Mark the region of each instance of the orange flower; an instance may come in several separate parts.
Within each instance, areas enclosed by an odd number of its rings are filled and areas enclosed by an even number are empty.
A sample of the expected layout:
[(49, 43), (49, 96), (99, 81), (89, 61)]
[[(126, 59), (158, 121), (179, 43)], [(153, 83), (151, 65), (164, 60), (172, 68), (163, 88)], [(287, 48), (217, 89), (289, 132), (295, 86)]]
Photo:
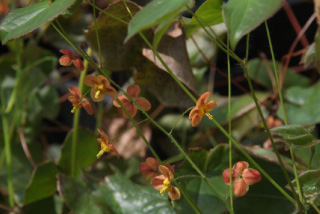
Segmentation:
[[(244, 161), (241, 161), (234, 164), (232, 170), (233, 192), (234, 190), (235, 195), (239, 196), (243, 196), (247, 193), (249, 189), (249, 185), (251, 185), (261, 181), (261, 176), (259, 172), (257, 170), (250, 168), (248, 163)], [(228, 185), (230, 185), (230, 170), (229, 168), (225, 170), (224, 171), (222, 177), (223, 177), (223, 181)]]
[(206, 102), (210, 94), (209, 92), (205, 92), (205, 93), (201, 95), (196, 104), (196, 105), (191, 111), (189, 115), (189, 119), (193, 119), (191, 123), (193, 127), (197, 126), (200, 122), (203, 116), (207, 115), (209, 119), (212, 119), (212, 115), (210, 115), (210, 111), (214, 109), (216, 107), (216, 103), (213, 101)]
[(170, 165), (169, 169), (167, 166), (160, 165), (159, 168), (160, 175), (154, 177), (151, 183), (154, 188), (160, 191), (160, 195), (161, 193), (162, 197), (165, 191), (168, 192), (169, 196), (171, 200), (179, 200), (181, 196), (180, 197), (180, 192), (178, 188), (172, 185), (171, 183), (174, 177), (174, 171), (172, 167)]
[(91, 92), (91, 97), (93, 101), (98, 102), (102, 101), (107, 93), (112, 99), (116, 99), (118, 95), (118, 93), (110, 84), (109, 80), (105, 77), (101, 75), (95, 76), (89, 75), (91, 76), (86, 76), (84, 80), (84, 83), (90, 87), (92, 87)]
[(93, 109), (92, 109), (90, 101), (86, 98), (82, 98), (82, 94), (78, 88), (76, 87), (69, 87), (69, 90), (72, 95), (68, 97), (68, 99), (73, 105), (73, 110), (72, 108), (71, 112), (74, 113), (76, 109), (81, 108), (83, 107), (87, 112), (90, 115), (94, 114), (93, 113)]
[(157, 174), (158, 176), (158, 172), (157, 172), (160, 165), (158, 161), (154, 158), (150, 157), (148, 157), (145, 162), (139, 164), (139, 168), (142, 175), (148, 179), (146, 180), (152, 180)]
[[(128, 95), (134, 99), (140, 105), (144, 111), (148, 111), (151, 107), (151, 106), (150, 102), (146, 99), (138, 96), (140, 92), (140, 87), (137, 85), (132, 85), (128, 87), (127, 90)], [(121, 96), (118, 97), (118, 98), (123, 105), (131, 116), (132, 117), (134, 117), (135, 116), (137, 112), (137, 108), (135, 104), (131, 102), (131, 101), (127, 96), (123, 95)], [(121, 106), (116, 99), (113, 102), (114, 106), (121, 108)], [(129, 118), (128, 117), (122, 108), (122, 113), (125, 118)]]
[(109, 137), (103, 130), (98, 128), (99, 129), (97, 129), (99, 133), (101, 136), (101, 138), (98, 138), (97, 141), (100, 145), (101, 143), (101, 149), (97, 155), (97, 158), (99, 158), (106, 152), (112, 152), (116, 154), (118, 158), (120, 157), (117, 151), (112, 144), (109, 144)]
[(59, 60), (60, 64), (64, 66), (69, 66), (73, 64), (75, 64), (74, 65), (78, 71), (80, 71), (84, 70), (84, 65), (82, 61), (79, 56), (72, 51), (67, 49), (61, 49), (60, 52), (66, 55), (61, 56)]

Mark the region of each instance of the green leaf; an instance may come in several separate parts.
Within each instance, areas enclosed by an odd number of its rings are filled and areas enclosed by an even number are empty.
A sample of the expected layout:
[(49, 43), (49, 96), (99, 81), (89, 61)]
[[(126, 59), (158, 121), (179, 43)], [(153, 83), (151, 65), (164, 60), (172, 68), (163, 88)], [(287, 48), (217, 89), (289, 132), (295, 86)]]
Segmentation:
[(229, 0), (224, 6), (224, 16), (226, 25), (228, 29), (231, 47), (234, 49), (241, 38), (248, 33), (254, 29), (264, 21), (270, 17), (274, 14), (281, 8), (282, 4), (282, 0), (264, 1), (266, 0)]
[[(272, 84), (268, 70), (269, 68), (272, 72), (272, 77), (275, 84), (275, 80), (273, 66), (273, 62), (269, 61), (267, 65), (266, 64), (263, 60), (256, 58), (257, 59), (253, 59), (248, 62), (248, 71), (249, 77), (267, 88), (267, 89), (272, 90), (273, 88)], [(288, 68), (287, 72), (283, 87), (283, 89), (286, 89), (292, 86), (306, 86), (310, 85), (310, 80), (306, 77), (295, 72)], [(276, 65), (277, 69), (279, 67), (279, 63), (277, 62), (276, 61)]]
[(48, 197), (52, 195), (57, 191), (56, 182), (57, 182), (56, 175), (59, 171), (57, 167), (54, 163), (50, 162), (40, 164), (34, 171), (30, 182), (26, 190), (25, 195), (24, 204), (26, 205), (34, 202)]
[(179, 15), (183, 11), (187, 9), (186, 6), (190, 8), (194, 6), (194, 0), (177, 0), (173, 1), (161, 0), (153, 0), (148, 4), (140, 11), (136, 14), (130, 22), (128, 28), (128, 34), (125, 40), (127, 40), (137, 33), (145, 29), (147, 29), (157, 25), (169, 19), (171, 19)]
[(313, 131), (314, 127), (315, 126), (310, 126), (292, 125), (287, 125), (283, 126), (280, 126), (273, 128), (270, 130), (272, 134), (276, 134), (284, 137), (293, 136), (299, 136), (307, 134), (309, 134)]
[[(33, 203), (31, 203), (23, 207), (23, 213), (26, 214), (45, 214), (43, 213), (50, 214), (56, 214), (60, 212), (56, 212), (55, 203), (53, 197), (49, 197), (41, 200), (39, 200)], [(38, 187), (38, 189), (41, 189), (41, 187)], [(56, 186), (56, 183), (55, 184)]]
[(88, 214), (93, 213), (97, 214), (114, 213), (128, 213), (133, 214), (148, 213), (152, 214), (165, 213), (171, 214), (175, 213), (171, 205), (168, 201), (167, 197), (162, 197), (159, 192), (149, 185), (149, 187), (145, 187), (133, 183), (119, 172), (115, 173), (117, 174), (105, 178), (105, 182), (101, 185), (97, 186), (98, 185), (87, 184), (83, 181), (79, 179), (74, 179), (60, 174), (58, 178), (59, 182), (59, 191), (65, 201), (73, 212), (78, 214)]
[[(86, 129), (82, 129), (80, 128), (78, 132), (78, 138), (76, 150), (76, 164), (77, 168), (76, 170), (77, 174), (81, 174), (79, 168), (84, 169), (85, 169), (91, 165), (97, 160), (96, 156), (99, 150), (99, 145), (95, 142), (97, 142), (96, 137), (92, 131)], [(61, 156), (58, 162), (58, 165), (65, 173), (70, 174), (71, 172), (71, 161), (72, 139), (72, 135), (73, 131), (69, 132), (65, 140), (61, 149)]]
[(279, 126), (274, 128), (270, 130), (272, 134), (274, 134), (282, 137), (282, 138), (278, 140), (285, 142), (288, 146), (291, 146), (295, 148), (307, 148), (315, 145), (319, 143), (319, 141), (313, 139), (313, 137), (312, 133), (314, 129), (314, 126), (310, 125), (306, 126), (294, 125), (288, 125), (284, 126)]
[[(299, 179), (302, 190), (304, 197), (308, 198), (313, 197), (320, 194), (320, 170), (309, 170), (299, 175)], [(297, 189), (296, 188), (296, 180), (294, 180), (291, 182), (295, 188), (296, 192), (298, 193)]]
[(2, 22), (0, 26), (0, 37), (3, 45), (12, 39), (20, 37), (32, 31), (36, 28), (52, 20), (58, 16), (66, 10), (75, 3), (75, 0), (57, 0), (53, 1), (51, 5), (49, 5), (50, 0), (46, 0), (24, 8), (19, 8), (11, 11), (5, 18)]
[[(127, 24), (117, 20), (110, 16), (103, 13), (101, 13), (96, 21), (96, 27), (98, 32), (100, 43), (101, 50), (102, 66), (113, 71), (119, 71), (133, 66), (133, 64), (139, 64), (139, 58), (142, 58), (141, 53), (145, 43), (139, 36), (134, 37), (125, 43), (124, 44), (124, 40), (127, 34)], [(120, 1), (113, 5), (115, 6), (111, 5), (105, 9), (105, 12), (114, 16), (122, 20), (126, 21), (130, 16), (125, 6), (122, 1)], [(93, 52), (97, 59), (100, 59), (99, 55), (97, 39), (95, 26), (93, 23), (85, 33), (86, 38), (90, 47), (92, 48)], [(126, 4), (130, 10), (133, 15), (141, 8), (136, 4), (132, 2), (126, 2)], [(147, 38), (151, 37), (151, 31), (145, 32)]]
[[(306, 48), (301, 58), (300, 63), (301, 63), (305, 66), (303, 67), (306, 68), (310, 66), (310, 65), (316, 61), (316, 52), (315, 45), (316, 43), (314, 42)], [(320, 62), (318, 59), (317, 62), (318, 60), (320, 64)]]
[[(288, 119), (290, 124), (298, 124), (302, 125), (309, 124), (315, 124), (320, 122), (320, 101), (319, 97), (320, 91), (320, 82), (317, 83), (309, 87), (294, 86), (290, 88), (286, 91), (285, 98), (291, 103), (285, 103), (285, 108), (287, 113)], [(277, 112), (278, 117), (283, 118), (283, 114), (280, 108)]]
[[(221, 23), (223, 22), (222, 13), (222, 0), (206, 0), (197, 10), (192, 18), (189, 23), (183, 22), (183, 25), (186, 32), (186, 37), (189, 38), (192, 33), (196, 30), (202, 27), (203, 24), (206, 27)], [(202, 24), (202, 25), (198, 22), (198, 18)]]

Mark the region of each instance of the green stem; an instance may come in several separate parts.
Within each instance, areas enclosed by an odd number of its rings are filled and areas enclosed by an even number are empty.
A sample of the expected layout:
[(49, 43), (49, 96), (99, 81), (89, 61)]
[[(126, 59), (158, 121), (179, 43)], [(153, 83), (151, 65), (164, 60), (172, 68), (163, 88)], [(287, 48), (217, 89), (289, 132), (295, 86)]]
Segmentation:
[(252, 157), (236, 142), (215, 119), (213, 118), (211, 121), (217, 126), (224, 135), (230, 139), (234, 146), (247, 158), (249, 162), (269, 180), (286, 198), (295, 205), (296, 201), (286, 192), (269, 176), (267, 172), (263, 170), (258, 163), (256, 163)]
[[(286, 111), (284, 105), (280, 84), (277, 68), (275, 59), (273, 49), (271, 38), (268, 26), (267, 21), (265, 21), (265, 25), (271, 54), (274, 68), (274, 72), (277, 86), (278, 90), (279, 97), (281, 105), (282, 113), (283, 111), (285, 125), (288, 125), (288, 120)], [(300, 201), (303, 203), (304, 203), (300, 183), (296, 166), (295, 161), (294, 152), (292, 147), (290, 147), (290, 153), (292, 161), (293, 169), (297, 187)], [(304, 205), (300, 207), (301, 209), (304, 208), (306, 209), (305, 205)]]
[[(142, 138), (148, 147), (149, 149), (157, 160), (158, 160), (161, 165), (162, 163), (162, 161), (161, 160), (148, 141), (145, 137), (143, 133), (138, 125), (138, 124), (132, 117), (128, 112), (126, 108), (123, 105), (119, 99), (118, 98), (116, 99), (118, 103), (119, 103), (121, 107), (124, 111), (137, 130), (139, 134)], [(131, 97), (127, 95), (125, 96), (130, 97), (131, 100)]]
[(12, 171), (12, 166), (11, 149), (11, 145), (10, 141), (8, 123), (8, 119), (6, 114), (3, 114), (2, 117), (2, 122), (4, 139), (5, 149), (6, 158), (7, 174), (8, 191), (9, 199), (9, 203), (10, 207), (14, 207), (14, 193)]
[[(124, 130), (114, 137), (110, 142), (111, 144), (113, 142), (129, 130), (134, 127), (136, 126), (133, 125), (129, 127)], [(139, 125), (149, 120), (147, 119), (145, 119), (137, 123), (135, 124), (138, 125)]]
[(96, 22), (96, 14), (95, 10), (96, 12), (95, 0), (92, 1), (92, 2), (94, 6), (93, 9), (94, 24), (96, 36), (97, 43), (99, 56), (100, 62), (100, 67), (102, 67), (102, 58), (101, 49), (99, 36)]
[[(277, 149), (272, 136), (269, 128), (268, 127), (261, 109), (256, 96), (254, 90), (251, 80), (249, 77), (248, 72), (246, 65), (242, 64), (243, 70), (244, 68), (245, 75), (247, 78), (248, 84), (254, 101), (265, 129), (270, 140), (274, 151), (276, 155), (279, 162), (281, 168), (290, 187), (295, 198), (296, 199), (298, 199), (288, 174), (284, 166), (283, 162), (279, 153)], [(290, 197), (286, 192), (284, 192), (282, 188), (277, 184), (276, 189), (277, 187), (279, 191), (283, 193), (285, 193), (285, 195), (288, 199), (295, 204), (294, 202), (295, 200)], [(269, 175), (268, 178), (272, 179)], [(290, 198), (287, 197), (288, 195)], [(260, 167), (259, 167), (259, 168), (263, 169)], [(298, 202), (299, 204), (299, 199)]]
[[(77, 156), (76, 158), (77, 148), (78, 136), (79, 128), (80, 110), (81, 109), (76, 109), (74, 115), (73, 125), (72, 138), (71, 160), (71, 175), (72, 177), (76, 177), (77, 173), (76, 172), (76, 162)], [(83, 89), (83, 81), (86, 75), (88, 68), (89, 63), (88, 62), (86, 59), (84, 62), (84, 69), (81, 73), (79, 81), (79, 90), (82, 91)], [(91, 49), (89, 48), (87, 52), (88, 52), (88, 55), (91, 55)]]
[[(229, 122), (228, 126), (228, 130), (230, 137), (231, 135), (232, 130), (231, 123), (231, 71), (230, 64), (229, 45), (229, 39), (227, 39), (227, 58), (228, 76), (228, 122)], [(229, 175), (232, 175), (232, 143), (230, 139), (229, 140)], [(230, 185), (229, 193), (230, 199), (231, 213), (234, 213), (233, 206), (233, 189), (232, 185)], [(230, 176), (230, 184), (233, 184), (232, 183), (232, 176)]]
[(192, 208), (195, 212), (196, 214), (200, 214), (202, 213), (200, 209), (197, 205), (192, 199), (187, 192), (183, 187), (184, 186), (180, 185), (177, 181), (174, 181), (174, 183), (180, 191), (181, 193), (187, 201), (188, 203)]

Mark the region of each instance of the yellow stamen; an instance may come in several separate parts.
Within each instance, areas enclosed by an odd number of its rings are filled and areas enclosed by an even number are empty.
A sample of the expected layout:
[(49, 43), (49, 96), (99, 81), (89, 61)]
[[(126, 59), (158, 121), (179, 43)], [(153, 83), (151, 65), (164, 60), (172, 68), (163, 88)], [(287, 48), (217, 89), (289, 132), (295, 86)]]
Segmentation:
[(170, 180), (167, 178), (163, 181), (163, 183), (164, 187), (160, 189), (160, 193), (163, 197), (165, 191), (169, 192), (170, 190), (171, 192), (172, 188)]
[(95, 98), (98, 98), (100, 94), (100, 90), (97, 90), (95, 94)]
[(104, 150), (101, 149), (97, 155), (97, 158), (99, 158), (104, 154)]
[(102, 84), (96, 84), (95, 87), (96, 91), (97, 90), (95, 94), (95, 98), (98, 98), (101, 92), (103, 92), (104, 88), (104, 85)]
[(73, 104), (73, 110), (72, 108), (71, 113), (75, 113), (75, 110), (80, 108), (83, 106), (79, 105)]
[(104, 142), (101, 142), (101, 149), (97, 155), (97, 158), (99, 158), (106, 152), (111, 152), (112, 151), (110, 147)]
[(213, 116), (209, 113), (204, 114), (210, 119), (208, 120), (212, 120), (213, 118)]

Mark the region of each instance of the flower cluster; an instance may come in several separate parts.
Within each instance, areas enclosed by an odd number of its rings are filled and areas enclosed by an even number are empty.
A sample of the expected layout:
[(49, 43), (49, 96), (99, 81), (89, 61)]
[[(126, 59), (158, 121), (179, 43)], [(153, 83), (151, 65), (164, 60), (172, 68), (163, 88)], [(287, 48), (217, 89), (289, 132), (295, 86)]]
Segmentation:
[[(119, 96), (117, 90), (111, 86), (110, 82), (105, 76), (101, 75), (95, 76), (89, 75), (84, 78), (84, 83), (91, 88), (90, 94), (91, 98), (94, 102), (99, 102), (103, 101), (106, 95), (110, 96), (113, 100), (113, 105), (121, 110), (122, 114), (125, 118), (128, 118), (127, 114), (122, 108), (123, 106), (132, 118), (136, 115), (138, 109), (135, 103), (137, 103), (144, 111), (148, 111), (151, 107), (150, 102), (146, 99), (138, 96), (140, 93), (140, 87), (137, 85), (132, 85), (127, 88), (127, 92), (128, 96), (124, 95)], [(76, 87), (68, 87), (71, 94), (68, 98), (72, 104), (74, 108), (70, 111), (74, 114), (77, 109), (83, 108), (82, 107), (86, 110), (88, 114), (93, 115), (93, 110), (91, 104), (88, 98), (82, 96), (81, 91)], [(84, 70), (84, 65), (79, 56), (72, 51), (67, 49), (62, 49), (59, 51), (65, 55), (61, 56), (59, 61), (61, 65), (65, 66), (69, 66), (73, 64), (76, 68), (80, 71)], [(112, 144), (109, 144), (109, 138), (102, 129), (98, 129), (98, 131), (101, 136), (102, 137), (97, 139), (101, 146), (101, 151), (97, 154), (97, 158), (99, 158), (106, 152), (113, 152), (119, 157), (118, 151), (114, 148)]]
[[(241, 161), (234, 164), (232, 170), (232, 174), (231, 178), (233, 183), (233, 190), (236, 196), (243, 196), (247, 193), (249, 189), (249, 185), (252, 185), (260, 181), (261, 181), (261, 176), (259, 172), (257, 170), (250, 168), (248, 163), (244, 161)], [(222, 175), (224, 183), (225, 183), (230, 186), (230, 170), (229, 168), (225, 170), (224, 171)]]
[(174, 178), (174, 170), (172, 166), (168, 164), (162, 165), (154, 158), (150, 157), (146, 159), (146, 162), (140, 163), (140, 164), (139, 168), (142, 175), (148, 179), (146, 180), (151, 180), (151, 184), (157, 191), (158, 189), (163, 197), (164, 193), (164, 192), (168, 192), (169, 198), (172, 200), (179, 200), (181, 196), (180, 193), (179, 189), (171, 184)]

